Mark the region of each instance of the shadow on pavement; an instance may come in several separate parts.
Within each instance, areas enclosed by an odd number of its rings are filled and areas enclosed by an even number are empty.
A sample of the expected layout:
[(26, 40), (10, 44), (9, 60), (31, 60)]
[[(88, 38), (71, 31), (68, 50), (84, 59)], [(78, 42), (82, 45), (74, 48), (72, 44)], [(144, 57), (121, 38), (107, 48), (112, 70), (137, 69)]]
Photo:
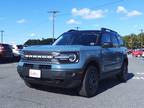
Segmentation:
[[(48, 92), (51, 92), (61, 94), (75, 96), (80, 96), (78, 94), (78, 90), (76, 89), (67, 89), (54, 87), (42, 86), (38, 86), (36, 89)], [(123, 82), (121, 82), (115, 77), (111, 77), (100, 81), (99, 86), (98, 94), (100, 94), (106, 91), (107, 90), (112, 88), (122, 83)], [(128, 76), (128, 80), (132, 79), (134, 76), (134, 74), (133, 73), (129, 73)]]
[[(106, 79), (105, 79), (101, 81), (99, 85), (99, 89), (98, 94), (102, 93), (107, 90), (112, 88), (120, 84), (122, 84), (122, 82), (117, 79), (119, 78), (115, 77), (111, 77)], [(134, 76), (134, 74), (132, 73), (128, 73), (128, 80), (127, 81), (133, 78)], [(127, 82), (126, 82), (124, 83), (129, 83)]]

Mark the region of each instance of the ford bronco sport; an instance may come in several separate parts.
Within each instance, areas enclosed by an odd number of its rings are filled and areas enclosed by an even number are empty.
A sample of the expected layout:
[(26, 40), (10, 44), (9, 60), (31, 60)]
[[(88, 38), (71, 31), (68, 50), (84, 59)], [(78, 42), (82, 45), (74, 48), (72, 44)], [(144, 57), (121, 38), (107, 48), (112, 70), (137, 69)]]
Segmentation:
[(127, 80), (128, 66), (127, 49), (123, 46), (123, 42), (120, 36), (117, 32), (104, 28), (100, 30), (71, 30), (62, 34), (52, 45), (45, 45), (33, 46), (23, 49), (21, 55), (21, 59), (17, 67), (17, 70), (20, 76), (29, 87), (33, 87), (36, 85), (44, 85), (60, 87), (67, 88), (79, 88), (79, 94), (83, 96), (89, 97), (97, 95), (98, 85), (100, 80), (109, 76), (116, 75), (120, 80), (125, 82)]

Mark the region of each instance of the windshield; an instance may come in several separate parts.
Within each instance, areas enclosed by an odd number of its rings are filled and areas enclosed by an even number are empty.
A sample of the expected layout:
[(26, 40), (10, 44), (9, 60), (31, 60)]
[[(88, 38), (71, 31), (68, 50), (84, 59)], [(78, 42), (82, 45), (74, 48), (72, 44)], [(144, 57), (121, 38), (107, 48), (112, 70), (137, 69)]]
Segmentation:
[(94, 45), (98, 43), (98, 42), (99, 33), (97, 32), (81, 32), (77, 33), (67, 32), (69, 33), (65, 33), (60, 36), (54, 43), (53, 45), (85, 45), (89, 46), (90, 45)]

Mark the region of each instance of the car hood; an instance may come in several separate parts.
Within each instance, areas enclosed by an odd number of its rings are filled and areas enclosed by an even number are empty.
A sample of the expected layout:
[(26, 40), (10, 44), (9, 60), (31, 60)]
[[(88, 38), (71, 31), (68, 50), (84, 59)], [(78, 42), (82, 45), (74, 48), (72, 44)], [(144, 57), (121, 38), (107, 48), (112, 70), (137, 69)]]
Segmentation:
[(24, 48), (23, 51), (37, 51), (42, 52), (40, 51), (44, 52), (42, 51), (46, 52), (59, 51), (57, 52), (71, 51), (80, 51), (82, 47), (81, 45), (34, 45), (36, 46), (32, 46)]

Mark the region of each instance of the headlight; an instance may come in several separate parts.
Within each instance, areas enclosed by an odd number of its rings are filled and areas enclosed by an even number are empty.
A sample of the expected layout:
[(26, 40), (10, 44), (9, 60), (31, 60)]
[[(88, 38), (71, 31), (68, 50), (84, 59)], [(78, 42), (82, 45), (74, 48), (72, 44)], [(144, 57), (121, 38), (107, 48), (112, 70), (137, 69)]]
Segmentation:
[(69, 57), (69, 61), (71, 62), (75, 62), (77, 59), (77, 55), (75, 54), (71, 54)]
[(59, 63), (78, 63), (79, 61), (79, 52), (62, 52), (54, 56), (53, 61), (57, 60)]

